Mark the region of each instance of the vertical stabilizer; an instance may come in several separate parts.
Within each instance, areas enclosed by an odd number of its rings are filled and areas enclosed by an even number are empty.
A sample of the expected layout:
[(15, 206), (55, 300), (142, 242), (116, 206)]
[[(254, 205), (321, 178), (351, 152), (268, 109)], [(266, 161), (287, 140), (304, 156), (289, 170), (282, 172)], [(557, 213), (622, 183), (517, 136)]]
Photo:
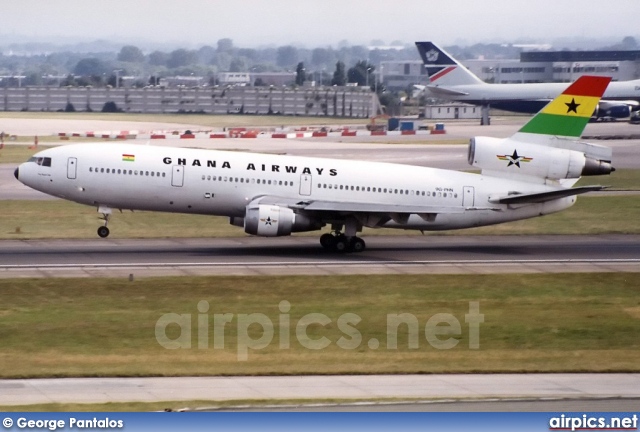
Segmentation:
[(416, 45), (422, 59), (430, 80), (431, 85), (444, 86), (449, 86), (475, 84), (486, 84), (465, 67), (443, 50), (432, 42), (416, 42)]
[(518, 134), (526, 133), (576, 138), (580, 137), (595, 110), (611, 79), (608, 77), (582, 76), (567, 88), (564, 92), (549, 103), (527, 123), (519, 130)]

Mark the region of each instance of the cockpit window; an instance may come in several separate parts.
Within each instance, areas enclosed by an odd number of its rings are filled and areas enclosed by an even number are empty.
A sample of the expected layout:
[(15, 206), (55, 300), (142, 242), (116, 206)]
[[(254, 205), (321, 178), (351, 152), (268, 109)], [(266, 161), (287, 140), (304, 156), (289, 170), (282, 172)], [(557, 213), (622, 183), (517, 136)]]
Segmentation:
[(50, 167), (51, 167), (51, 158), (49, 157), (34, 157), (36, 156), (29, 158), (28, 162), (34, 162), (41, 166)]

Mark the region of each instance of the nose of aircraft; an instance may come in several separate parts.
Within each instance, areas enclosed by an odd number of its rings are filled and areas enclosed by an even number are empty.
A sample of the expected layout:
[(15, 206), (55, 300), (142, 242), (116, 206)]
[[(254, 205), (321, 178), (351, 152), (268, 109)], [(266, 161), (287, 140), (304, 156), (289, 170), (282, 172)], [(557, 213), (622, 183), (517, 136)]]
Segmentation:
[(14, 174), (15, 178), (19, 180), (19, 168), (16, 168), (14, 172)]

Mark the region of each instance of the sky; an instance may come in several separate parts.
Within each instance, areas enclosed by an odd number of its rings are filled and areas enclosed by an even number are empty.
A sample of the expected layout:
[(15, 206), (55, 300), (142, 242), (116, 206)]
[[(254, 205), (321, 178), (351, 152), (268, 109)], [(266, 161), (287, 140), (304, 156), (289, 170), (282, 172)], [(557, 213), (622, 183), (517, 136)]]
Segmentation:
[(145, 41), (180, 44), (194, 48), (205, 44), (214, 45), (220, 38), (231, 38), (237, 47), (255, 47), (291, 44), (303, 47), (337, 46), (340, 41), (347, 40), (351, 45), (368, 44), (373, 40), (381, 40), (387, 44), (397, 40), (410, 44), (418, 40), (432, 40), (443, 45), (457, 44), (470, 45), (480, 42), (521, 42), (528, 41), (549, 42), (555, 38), (614, 38), (619, 41), (625, 36), (639, 37), (640, 0), (617, 0), (611, 3), (599, 0), (405, 0), (232, 0), (0, 0), (0, 36), (12, 40), (16, 37), (23, 37), (28, 41), (45, 42), (54, 38), (66, 38), (67, 42), (88, 42), (100, 39), (135, 43)]

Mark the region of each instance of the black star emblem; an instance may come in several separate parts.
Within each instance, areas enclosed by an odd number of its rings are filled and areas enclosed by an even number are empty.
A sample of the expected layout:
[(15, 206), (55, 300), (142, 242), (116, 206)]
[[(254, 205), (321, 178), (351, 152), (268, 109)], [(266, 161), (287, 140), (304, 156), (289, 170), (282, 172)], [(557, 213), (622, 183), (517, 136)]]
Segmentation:
[(271, 220), (271, 219), (269, 216), (265, 221), (265, 225), (272, 225)]
[(576, 103), (574, 98), (571, 99), (573, 100), (569, 103), (565, 103), (566, 106), (567, 104), (567, 113), (573, 112), (577, 114), (577, 109), (581, 104)]
[(516, 165), (519, 169), (520, 167), (520, 157), (517, 153), (517, 151), (518, 150), (514, 149), (513, 155), (509, 156), (510, 160), (508, 165), (506, 166)]

